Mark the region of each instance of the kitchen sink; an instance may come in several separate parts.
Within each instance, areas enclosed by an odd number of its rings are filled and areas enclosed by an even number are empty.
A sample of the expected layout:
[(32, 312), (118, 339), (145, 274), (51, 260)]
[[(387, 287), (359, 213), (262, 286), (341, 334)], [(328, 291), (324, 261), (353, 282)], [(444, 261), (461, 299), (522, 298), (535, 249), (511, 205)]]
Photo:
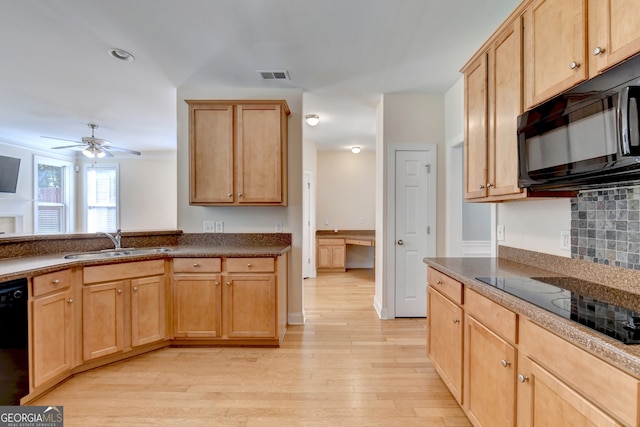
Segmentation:
[(144, 255), (162, 253), (171, 252), (170, 248), (159, 247), (157, 248), (129, 248), (89, 252), (70, 254), (64, 256), (65, 259), (81, 260), (90, 259), (101, 259), (134, 255)]

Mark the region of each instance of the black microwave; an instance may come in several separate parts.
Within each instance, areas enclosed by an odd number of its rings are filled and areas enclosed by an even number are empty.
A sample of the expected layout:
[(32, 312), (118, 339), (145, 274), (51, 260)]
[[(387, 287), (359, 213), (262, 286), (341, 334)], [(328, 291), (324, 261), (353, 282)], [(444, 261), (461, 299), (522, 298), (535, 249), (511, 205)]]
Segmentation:
[(573, 190), (640, 183), (640, 57), (636, 57), (518, 116), (518, 137), (519, 186), (536, 191)]

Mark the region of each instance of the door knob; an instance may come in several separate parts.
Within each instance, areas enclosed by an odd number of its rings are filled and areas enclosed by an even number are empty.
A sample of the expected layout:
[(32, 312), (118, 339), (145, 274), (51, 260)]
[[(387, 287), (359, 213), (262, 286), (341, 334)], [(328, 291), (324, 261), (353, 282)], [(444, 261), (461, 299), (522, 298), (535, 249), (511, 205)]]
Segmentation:
[(403, 240), (398, 240), (397, 243), (398, 245), (402, 246), (404, 244)]

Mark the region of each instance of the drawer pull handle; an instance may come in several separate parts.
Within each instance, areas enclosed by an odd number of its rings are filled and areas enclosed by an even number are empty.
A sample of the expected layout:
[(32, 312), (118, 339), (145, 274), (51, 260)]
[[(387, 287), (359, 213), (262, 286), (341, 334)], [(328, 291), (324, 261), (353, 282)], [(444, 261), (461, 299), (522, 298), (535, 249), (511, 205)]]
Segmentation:
[(52, 279), (52, 284), (56, 285), (60, 283), (60, 280), (58, 279), (54, 279), (53, 281)]
[(250, 264), (249, 262), (247, 265), (248, 268), (251, 268), (252, 266), (251, 262)]
[(193, 266), (195, 268), (197, 268), (201, 266), (197, 263), (194, 263)]
[(523, 374), (519, 374), (518, 377), (518, 381), (522, 383), (529, 381), (529, 377)]
[(75, 301), (71, 298), (69, 298), (68, 300), (67, 298), (67, 303), (71, 304), (72, 303)]
[(502, 361), (501, 359), (501, 365), (506, 368), (507, 366), (508, 368), (511, 364), (511, 362), (503, 359)]

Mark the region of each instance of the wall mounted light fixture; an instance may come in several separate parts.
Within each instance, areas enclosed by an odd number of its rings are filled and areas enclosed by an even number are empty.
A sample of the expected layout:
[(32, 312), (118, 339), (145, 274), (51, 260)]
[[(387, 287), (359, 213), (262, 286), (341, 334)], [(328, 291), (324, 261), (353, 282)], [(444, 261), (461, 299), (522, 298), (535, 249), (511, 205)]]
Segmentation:
[(353, 146), (351, 149), (352, 153), (356, 154), (360, 153), (361, 149), (359, 146)]
[(319, 116), (316, 114), (310, 114), (305, 116), (305, 120), (308, 125), (313, 127), (319, 124), (320, 120)]

